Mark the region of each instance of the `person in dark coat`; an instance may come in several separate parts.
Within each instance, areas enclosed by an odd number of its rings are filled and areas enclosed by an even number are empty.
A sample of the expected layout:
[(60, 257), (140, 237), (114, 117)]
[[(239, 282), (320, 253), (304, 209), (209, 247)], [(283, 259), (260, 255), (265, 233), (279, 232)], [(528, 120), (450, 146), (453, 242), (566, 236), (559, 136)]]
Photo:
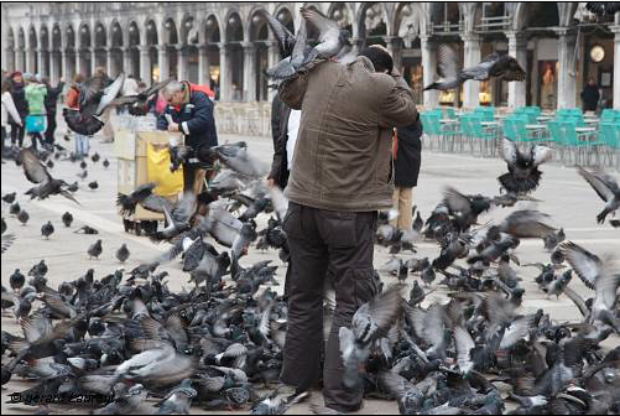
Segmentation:
[[(185, 137), (185, 145), (191, 147), (195, 152), (199, 159), (201, 154), (205, 154), (208, 149), (218, 145), (218, 140), (214, 117), (214, 104), (206, 93), (200, 90), (198, 86), (194, 86), (187, 82), (179, 82), (173, 81), (164, 88), (162, 95), (168, 103), (164, 111), (158, 118), (157, 129), (183, 133)], [(192, 188), (197, 167), (185, 165), (184, 170), (184, 181), (186, 190)]]
[(282, 189), (285, 189), (288, 181), (289, 173), (287, 149), (287, 145), (289, 136), (288, 131), (288, 127), (289, 117), (291, 113), (291, 109), (284, 103), (280, 99), (277, 94), (272, 103), (271, 123), (272, 129), (272, 138), (274, 145), (274, 152), (271, 169), (267, 178), (269, 186), (276, 185)]
[(418, 114), (415, 121), (410, 125), (396, 129), (396, 135), (394, 136), (393, 153), (395, 169), (395, 188), (393, 196), (394, 208), (398, 210), (399, 214), (398, 218), (393, 221), (392, 225), (402, 230), (408, 230), (412, 228), (413, 222), (412, 214), (413, 196), (413, 188), (417, 186), (417, 183), (421, 165), (421, 154), (422, 146), (421, 141), (422, 131), (422, 127)]
[(47, 94), (45, 98), (45, 105), (47, 117), (47, 128), (45, 134), (45, 142), (48, 146), (52, 146), (55, 142), (55, 133), (57, 126), (56, 120), (58, 99), (63, 90), (65, 84), (63, 78), (61, 78), (58, 84), (55, 88), (51, 87), (48, 77), (42, 78), (42, 83), (47, 87)]
[[(11, 94), (16, 108), (22, 120), (24, 120), (28, 114), (28, 103), (25, 94), (25, 83), (23, 82), (22, 73), (18, 71), (11, 74), (11, 79), (12, 83)], [(12, 145), (18, 144), (19, 148), (23, 146), (25, 131), (24, 125), (16, 124), (14, 120), (10, 120), (11, 132), (11, 141)]]
[(589, 111), (596, 111), (600, 98), (600, 91), (595, 81), (592, 77), (581, 93), (581, 97), (583, 102), (583, 108), (584, 112)]

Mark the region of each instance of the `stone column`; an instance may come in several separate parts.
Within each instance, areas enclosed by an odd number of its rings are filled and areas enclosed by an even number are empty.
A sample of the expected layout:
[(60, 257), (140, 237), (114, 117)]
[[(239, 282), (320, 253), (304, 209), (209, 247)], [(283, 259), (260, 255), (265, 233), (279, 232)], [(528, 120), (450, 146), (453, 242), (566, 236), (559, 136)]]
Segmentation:
[(559, 63), (557, 108), (576, 108), (576, 71), (574, 58), (576, 38), (574, 34), (569, 34), (567, 29), (564, 29), (559, 32), (560, 36), (558, 40), (558, 59)]
[(145, 82), (147, 86), (150, 86), (152, 82), (151, 66), (150, 49), (148, 45), (142, 45), (139, 47), (140, 53), (140, 73), (139, 75), (143, 82)]
[(186, 46), (184, 45), (175, 46), (177, 50), (178, 68), (178, 78), (180, 81), (184, 81), (188, 80), (188, 60), (189, 58)]
[(353, 39), (351, 39), (352, 49), (352, 51), (359, 53), (359, 52), (364, 41), (363, 39), (355, 38)]
[[(515, 58), (523, 69), (527, 72), (527, 39), (518, 32), (508, 32), (507, 35), (508, 39), (509, 55)], [(527, 105), (526, 104), (526, 99), (527, 79), (522, 82), (508, 82), (508, 106), (513, 109)]]
[(83, 69), (83, 63), (81, 55), (81, 49), (76, 49), (75, 56), (75, 70), (76, 74), (81, 73), (82, 75), (86, 75), (84, 70)]
[(108, 75), (108, 76), (113, 77), (113, 76), (115, 72), (115, 62), (116, 60), (114, 56), (114, 52), (112, 47), (108, 47), (107, 49), (106, 47), (106, 71)]
[[(613, 91), (613, 108), (619, 110), (620, 110), (620, 26), (616, 26), (613, 30), (615, 34), (614, 43), (614, 60)], [(620, 14), (616, 14), (617, 18), (616, 21), (620, 23)]]
[[(268, 68), (275, 66), (280, 60), (280, 55), (279, 48), (277, 42), (273, 41), (268, 41), (270, 42), (265, 42), (268, 52), (268, 58), (267, 60), (268, 64)], [(268, 101), (272, 101), (277, 93), (277, 90), (273, 88), (268, 88)], [(269, 80), (268, 83), (272, 83)]]
[(90, 47), (91, 59), (91, 74), (95, 75), (94, 74), (97, 67), (97, 60), (96, 47), (92, 47), (91, 49)]
[[(431, 41), (429, 36), (421, 36), (422, 67), (423, 71), (423, 85), (428, 86), (436, 80), (436, 68), (437, 62), (436, 45)], [(426, 109), (431, 109), (437, 107), (439, 102), (439, 96), (436, 90), (423, 91), (423, 104)]]
[(16, 55), (15, 62), (15, 70), (22, 71), (24, 71), (25, 66), (24, 57), (24, 53), (23, 55), (24, 50), (21, 48), (17, 48), (15, 51), (15, 57)]
[[(464, 43), (464, 67), (470, 67), (479, 64), (481, 60), (481, 44), (480, 37), (477, 35), (469, 33), (462, 36)], [(480, 83), (476, 81), (469, 81), (464, 83), (462, 87), (464, 91), (463, 107), (467, 109), (472, 109), (479, 106)]]
[(69, 71), (68, 65), (69, 67), (69, 61), (66, 50), (63, 50), (60, 52), (61, 56), (61, 76), (68, 80), (73, 78), (73, 73), (72, 75)]
[(231, 78), (229, 61), (230, 57), (229, 49), (227, 45), (223, 43), (219, 43), (220, 51), (220, 81), (219, 83), (220, 93), (219, 93), (221, 101), (230, 101), (231, 97), (230, 93), (231, 87), (230, 82)]
[(38, 72), (43, 76), (49, 77), (49, 70), (46, 66), (44, 56), (44, 50), (38, 47), (37, 52), (37, 57), (39, 64), (38, 68)]
[(252, 42), (243, 43), (244, 53), (244, 77), (243, 84), (244, 88), (243, 95), (243, 101), (248, 102), (256, 102), (256, 47)]
[(206, 44), (199, 44), (198, 47), (198, 83), (201, 85), (205, 85), (210, 87), (210, 76), (209, 67), (210, 67), (208, 59), (207, 46)]
[(387, 45), (388, 50), (392, 56), (395, 70), (396, 68), (400, 72), (402, 68), (402, 43), (399, 38), (395, 37), (389, 37), (385, 36), (384, 39)]
[(158, 57), (159, 73), (160, 81), (168, 79), (170, 75), (169, 70), (169, 65), (168, 54), (166, 45), (158, 45)]
[(36, 53), (34, 49), (28, 48), (26, 50), (26, 72), (33, 73), (37, 72), (36, 71), (36, 66), (35, 62), (36, 58)]
[(130, 47), (126, 47), (122, 48), (123, 52), (123, 71), (125, 74), (127, 76), (131, 74), (135, 75), (137, 74), (133, 74), (133, 69), (131, 55), (130, 51)]
[[(49, 77), (51, 82), (55, 85), (58, 83), (61, 76), (58, 72), (58, 66), (57, 57), (58, 53), (53, 50), (52, 50), (48, 53), (50, 53), (50, 68), (49, 72), (50, 76)], [(65, 79), (66, 82), (70, 82), (72, 80)]]

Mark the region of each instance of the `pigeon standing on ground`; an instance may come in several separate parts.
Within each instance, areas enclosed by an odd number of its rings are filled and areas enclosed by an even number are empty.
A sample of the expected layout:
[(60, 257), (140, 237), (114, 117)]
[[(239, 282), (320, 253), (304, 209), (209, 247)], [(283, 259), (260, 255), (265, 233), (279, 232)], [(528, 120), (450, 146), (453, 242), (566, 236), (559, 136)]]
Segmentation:
[(49, 221), (41, 227), (41, 233), (44, 238), (49, 239), (49, 238), (54, 232), (55, 231), (51, 221)]
[(105, 169), (109, 168), (110, 164), (110, 163), (107, 158), (103, 160), (102, 164)]
[(24, 226), (27, 224), (30, 218), (30, 217), (27, 211), (23, 210), (22, 210), (18, 213), (17, 217), (18, 221)]
[(20, 292), (23, 287), (25, 283), (25, 277), (20, 271), (20, 269), (16, 269), (13, 274), (9, 277), (10, 287), (16, 292)]
[(93, 181), (94, 182), (90, 182), (88, 185), (89, 188), (94, 191), (94, 190), (98, 189), (99, 186), (97, 181)]
[(63, 214), (62, 219), (61, 217), (63, 223), (66, 227), (70, 227), (74, 219), (71, 213), (67, 211)]
[(16, 197), (16, 192), (12, 192), (14, 193), (9, 193), (2, 196), (2, 201), (8, 204), (12, 204), (15, 201)]
[(21, 210), (21, 207), (19, 203), (17, 202), (15, 202), (11, 204), (9, 210), (9, 214), (13, 216), (17, 216)]
[(93, 258), (98, 259), (102, 252), (102, 240), (100, 239), (88, 248), (87, 252), (91, 260)]
[(130, 254), (130, 252), (126, 244), (123, 244), (116, 252), (116, 257), (121, 263), (125, 263), (125, 261), (129, 258)]

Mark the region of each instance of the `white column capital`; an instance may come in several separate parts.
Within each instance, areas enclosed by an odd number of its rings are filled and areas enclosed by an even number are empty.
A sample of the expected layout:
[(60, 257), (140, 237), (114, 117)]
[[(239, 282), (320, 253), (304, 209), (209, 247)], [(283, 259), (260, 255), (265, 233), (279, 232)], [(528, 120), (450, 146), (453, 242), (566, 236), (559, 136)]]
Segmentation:
[(481, 36), (477, 34), (473, 33), (465, 33), (461, 35), (462, 40), (466, 43), (481, 43)]

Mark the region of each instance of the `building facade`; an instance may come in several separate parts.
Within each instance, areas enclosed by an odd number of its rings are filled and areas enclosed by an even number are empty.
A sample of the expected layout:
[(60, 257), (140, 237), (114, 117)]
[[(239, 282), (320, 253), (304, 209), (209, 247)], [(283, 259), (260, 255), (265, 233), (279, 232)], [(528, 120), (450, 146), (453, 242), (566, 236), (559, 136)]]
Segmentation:
[[(279, 50), (260, 10), (267, 10), (292, 30), (298, 26), (300, 18), (298, 11), (301, 6), (316, 8), (350, 31), (356, 48), (375, 43), (385, 44), (393, 53), (396, 63), (416, 93), (419, 103), (428, 108), (441, 104), (469, 108), (481, 105), (507, 106), (536, 105), (549, 109), (580, 107), (580, 90), (591, 77), (598, 83), (608, 104), (620, 109), (620, 14), (597, 19), (585, 10), (584, 3), (327, 3), (156, 3), (124, 2), (120, 3), (2, 3), (2, 68), (9, 71), (17, 69), (49, 76), (53, 83), (62, 78), (69, 81), (77, 72), (88, 76), (102, 65), (112, 77), (122, 71), (133, 74), (148, 84), (171, 77), (209, 85), (217, 92), (217, 98), (224, 102), (240, 101), (250, 103), (269, 101), (273, 93), (263, 71), (280, 59)], [(517, 59), (528, 74), (526, 82), (511, 83), (495, 80), (483, 83), (469, 82), (458, 90), (445, 93), (421, 90), (437, 78), (437, 52), (439, 44), (448, 44), (456, 51), (461, 66), (474, 65), (492, 51), (508, 52)], [(310, 29), (309, 38), (317, 36)]]

